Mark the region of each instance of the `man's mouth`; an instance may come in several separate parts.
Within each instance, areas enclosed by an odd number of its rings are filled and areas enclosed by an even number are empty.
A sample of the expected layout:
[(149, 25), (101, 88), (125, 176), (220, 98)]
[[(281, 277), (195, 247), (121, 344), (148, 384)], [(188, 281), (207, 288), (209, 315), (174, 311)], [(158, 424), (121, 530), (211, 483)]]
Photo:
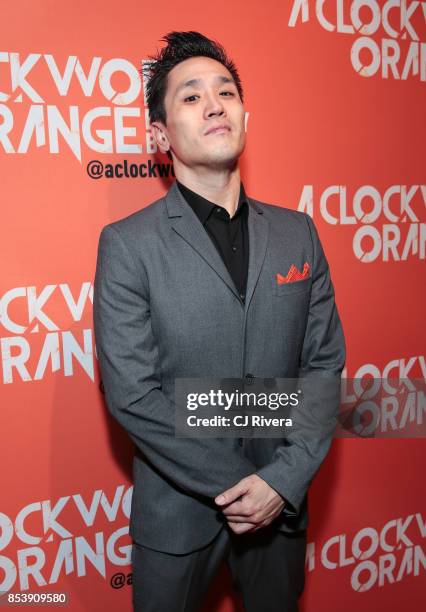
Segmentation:
[(230, 131), (230, 127), (228, 125), (222, 124), (210, 128), (206, 133), (205, 135), (216, 134), (224, 133)]

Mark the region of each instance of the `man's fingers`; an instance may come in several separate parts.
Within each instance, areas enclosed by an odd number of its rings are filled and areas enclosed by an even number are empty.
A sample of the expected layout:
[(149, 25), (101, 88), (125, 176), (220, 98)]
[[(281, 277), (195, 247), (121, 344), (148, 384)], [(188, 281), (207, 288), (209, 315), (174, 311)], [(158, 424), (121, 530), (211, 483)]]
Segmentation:
[(259, 519), (259, 511), (251, 506), (243, 503), (239, 503), (238, 507), (235, 503), (227, 507), (222, 509), (222, 512), (225, 516), (227, 520), (243, 519), (248, 522), (258, 523), (257, 517)]
[(242, 522), (236, 521), (228, 521), (228, 524), (232, 531), (237, 534), (240, 534), (248, 532), (253, 533), (269, 525), (271, 521), (263, 521), (259, 524), (255, 524), (248, 522), (240, 521)]
[(222, 507), (222, 512), (230, 519), (232, 515), (239, 516), (248, 516), (251, 514), (250, 510), (244, 500), (238, 500), (223, 508)]
[(244, 479), (229, 489), (225, 491), (215, 498), (215, 503), (221, 506), (226, 505), (234, 501), (239, 497), (243, 496), (249, 489), (249, 483)]
[(228, 524), (230, 528), (233, 532), (237, 534), (241, 534), (247, 532), (251, 532), (255, 530), (256, 526), (254, 524), (246, 522), (228, 522)]
[[(248, 520), (247, 516), (239, 515), (232, 515), (228, 516), (227, 514), (226, 519), (229, 522), (238, 522), (240, 523), (253, 522)], [(254, 524), (256, 523), (251, 523)]]

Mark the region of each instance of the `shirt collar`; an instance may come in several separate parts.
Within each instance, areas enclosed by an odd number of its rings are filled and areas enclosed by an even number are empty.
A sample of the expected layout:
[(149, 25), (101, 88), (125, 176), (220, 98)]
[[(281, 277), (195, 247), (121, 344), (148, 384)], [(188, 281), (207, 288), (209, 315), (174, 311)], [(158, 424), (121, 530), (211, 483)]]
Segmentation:
[[(190, 189), (178, 181), (176, 180), (178, 186), (187, 203), (189, 204), (203, 225), (204, 225), (212, 212), (218, 205), (208, 200)], [(248, 203), (244, 187), (242, 182), (240, 182), (240, 188), (239, 199), (236, 211), (234, 217), (247, 207)]]

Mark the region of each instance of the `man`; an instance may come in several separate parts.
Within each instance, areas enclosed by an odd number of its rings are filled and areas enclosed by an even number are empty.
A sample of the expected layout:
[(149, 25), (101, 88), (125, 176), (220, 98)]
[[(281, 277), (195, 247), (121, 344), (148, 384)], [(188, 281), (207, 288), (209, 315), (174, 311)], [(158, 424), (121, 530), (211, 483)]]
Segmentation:
[(237, 163), (245, 145), (245, 115), (240, 75), (221, 46), (196, 32), (172, 32), (165, 37), (166, 45), (151, 64), (147, 92), (151, 129), (159, 149), (173, 160), (176, 180), (164, 197), (133, 214), (103, 228), (100, 238), (95, 282), (94, 319), (97, 352), (109, 411), (125, 427), (136, 446), (130, 530), (133, 540), (133, 598), (135, 610), (167, 612), (199, 610), (211, 580), (223, 559), (228, 561), (235, 584), (241, 592), (246, 610), (252, 612), (295, 611), (304, 585), (308, 487), (329, 450), (331, 435), (314, 438), (176, 438), (174, 427), (174, 385), (177, 378), (223, 377), (244, 379), (248, 384), (259, 377), (339, 377), (345, 360), (344, 341), (328, 267), (317, 233), (310, 216), (246, 197)]

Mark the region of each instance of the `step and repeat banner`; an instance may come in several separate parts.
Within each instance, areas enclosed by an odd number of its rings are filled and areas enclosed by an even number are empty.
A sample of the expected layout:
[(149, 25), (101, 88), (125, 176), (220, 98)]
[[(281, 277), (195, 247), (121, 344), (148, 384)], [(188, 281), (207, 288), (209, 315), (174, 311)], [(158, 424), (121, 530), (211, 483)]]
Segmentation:
[[(197, 30), (222, 43), (238, 66), (244, 87), (248, 137), (241, 167), (246, 192), (259, 200), (307, 212), (314, 219), (328, 257), (348, 349), (344, 378), (420, 378), (426, 376), (425, 327), (426, 176), (425, 171), (426, 1), (296, 0), (292, 1), (218, 0), (213, 3), (131, 0), (112, 2), (3, 0), (0, 23), (0, 156), (1, 204), (0, 249), (1, 502), (0, 509), (0, 590), (27, 593), (67, 593), (72, 611), (131, 610), (131, 543), (128, 528), (132, 491), (132, 446), (125, 432), (112, 420), (103, 403), (92, 322), (93, 286), (98, 239), (102, 227), (145, 206), (166, 192), (174, 178), (171, 160), (157, 152), (151, 138), (140, 68), (162, 44), (160, 38), (170, 30)], [(425, 438), (405, 435), (406, 421), (426, 419), (425, 395), (417, 392), (401, 418), (383, 420), (382, 427), (393, 427), (394, 436), (337, 438), (311, 489), (305, 590), (300, 608), (306, 612), (425, 610), (426, 601), (426, 494), (424, 486)], [(204, 610), (223, 612), (242, 611), (224, 564), (212, 587)]]

